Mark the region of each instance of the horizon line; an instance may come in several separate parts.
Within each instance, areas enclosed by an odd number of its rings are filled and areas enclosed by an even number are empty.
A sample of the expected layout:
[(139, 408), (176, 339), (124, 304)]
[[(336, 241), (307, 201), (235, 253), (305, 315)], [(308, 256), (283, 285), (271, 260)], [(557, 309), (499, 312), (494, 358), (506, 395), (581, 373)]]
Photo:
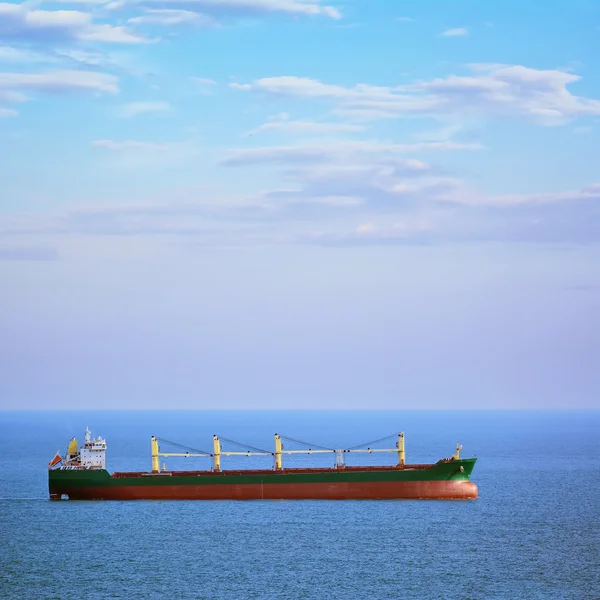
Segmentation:
[(477, 408), (274, 408), (191, 408), (187, 407), (175, 408), (126, 408), (67, 408), (63, 407), (57, 408), (0, 408), (0, 412), (124, 412), (128, 411), (137, 412), (172, 412), (185, 411), (208, 412), (383, 412), (387, 411), (418, 412), (489, 412), (496, 411), (529, 412), (600, 412), (600, 407), (577, 407), (573, 408), (553, 407), (529, 407), (525, 408), (505, 407)]

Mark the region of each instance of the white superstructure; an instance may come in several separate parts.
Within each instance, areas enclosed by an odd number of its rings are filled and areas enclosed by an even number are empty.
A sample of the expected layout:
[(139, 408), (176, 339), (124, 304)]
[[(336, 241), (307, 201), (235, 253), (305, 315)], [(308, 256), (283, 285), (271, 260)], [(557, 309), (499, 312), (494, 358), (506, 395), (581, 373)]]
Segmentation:
[(106, 449), (106, 441), (99, 436), (95, 439), (91, 439), (91, 432), (86, 427), (85, 442), (81, 449), (80, 455), (81, 465), (84, 468), (99, 469), (104, 469), (106, 461), (105, 457)]
[(90, 430), (86, 427), (85, 442), (77, 451), (77, 442), (74, 437), (70, 443), (67, 451), (66, 458), (61, 469), (105, 469), (106, 461), (106, 440), (99, 437), (92, 439)]

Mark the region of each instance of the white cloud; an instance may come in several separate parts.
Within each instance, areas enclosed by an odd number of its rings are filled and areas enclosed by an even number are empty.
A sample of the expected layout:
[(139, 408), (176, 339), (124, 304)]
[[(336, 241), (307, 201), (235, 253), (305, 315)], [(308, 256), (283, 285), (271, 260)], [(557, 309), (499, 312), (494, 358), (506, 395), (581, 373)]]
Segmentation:
[(117, 68), (117, 65), (112, 55), (98, 50), (83, 49), (72, 46), (68, 46), (63, 48), (53, 48), (44, 52), (27, 49), (21, 47), (17, 48), (8, 46), (0, 46), (0, 63), (17, 65), (28, 64), (49, 64), (72, 63), (83, 64), (97, 67), (110, 65)]
[(40, 10), (30, 10), (28, 6), (24, 4), (0, 3), (0, 36), (9, 39), (41, 42), (48, 41), (58, 41), (77, 40), (129, 44), (144, 43), (148, 40), (123, 27), (116, 27), (106, 24), (92, 24), (92, 15), (86, 12), (67, 10), (50, 11)]
[(291, 162), (308, 162), (334, 159), (344, 159), (350, 156), (377, 154), (392, 155), (431, 151), (474, 150), (484, 149), (480, 144), (470, 143), (463, 144), (449, 141), (441, 142), (427, 142), (407, 144), (385, 144), (369, 141), (346, 141), (341, 142), (307, 145), (262, 147), (233, 150), (228, 153), (222, 164), (229, 165), (262, 164), (283, 164)]
[(332, 6), (325, 5), (319, 0), (116, 0), (106, 5), (111, 11), (133, 6), (181, 10), (198, 9), (215, 16), (256, 15), (273, 13), (309, 16), (323, 16), (335, 19), (341, 19), (340, 11)]
[(361, 84), (352, 88), (344, 88), (343, 86), (326, 84), (314, 79), (292, 76), (279, 76), (259, 79), (250, 84), (229, 83), (230, 88), (246, 91), (259, 92), (272, 95), (306, 98), (351, 98), (365, 94), (378, 97), (382, 96), (386, 98), (393, 97), (389, 88), (377, 88)]
[(442, 121), (437, 129), (415, 133), (410, 136), (412, 140), (424, 142), (433, 141), (444, 141), (453, 139), (458, 134), (462, 132), (465, 128), (464, 124), (459, 122), (447, 122), (445, 123)]
[(10, 103), (14, 103), (23, 102), (27, 100), (26, 96), (20, 92), (15, 91), (11, 90), (2, 89), (2, 85), (0, 80), (0, 101)]
[(336, 116), (348, 119), (355, 122), (369, 122), (386, 119), (398, 119), (398, 113), (391, 110), (379, 109), (345, 108), (336, 108), (333, 112)]
[(0, 118), (7, 118), (15, 116), (19, 113), (13, 109), (9, 109), (0, 107)]
[(142, 102), (131, 102), (124, 105), (121, 110), (121, 115), (127, 118), (150, 112), (168, 112), (172, 109), (168, 102), (160, 101), (144, 101)]
[(315, 135), (341, 133), (349, 133), (361, 131), (366, 129), (362, 126), (342, 123), (322, 122), (294, 120), (288, 120), (286, 114), (277, 116), (280, 118), (271, 119), (266, 123), (248, 132), (248, 135), (272, 131), (289, 134), (308, 135)]
[(120, 48), (116, 51), (112, 44), (109, 51), (106, 46), (102, 49), (98, 48), (84, 47), (80, 44), (69, 44), (58, 43), (50, 45), (39, 45), (39, 49), (25, 48), (23, 43), (18, 47), (0, 46), (0, 67), (6, 64), (8, 68), (33, 70), (35, 65), (45, 68), (51, 67), (62, 70), (81, 69), (101, 70), (115, 72), (125, 75), (142, 76), (141, 70), (134, 55), (130, 54), (128, 49)]
[(271, 122), (276, 121), (284, 121), (289, 119), (290, 117), (289, 113), (285, 112), (279, 112), (281, 113), (274, 114), (267, 117), (267, 121)]
[(91, 142), (92, 147), (99, 151), (98, 160), (102, 160), (103, 167), (120, 171), (124, 169), (145, 169), (152, 173), (182, 165), (187, 162), (192, 166), (192, 161), (198, 160), (197, 156), (201, 153), (201, 148), (196, 141), (192, 139), (163, 142), (146, 141), (127, 139), (118, 140), (110, 139), (99, 139)]
[(441, 35), (444, 37), (454, 37), (467, 36), (468, 34), (468, 29), (466, 28), (453, 28), (451, 29), (445, 30)]
[[(479, 242), (598, 243), (600, 239), (598, 227), (600, 184), (594, 184), (581, 189), (547, 194), (511, 195), (520, 198), (520, 202), (467, 204), (449, 203), (448, 199), (457, 199), (465, 191), (462, 182), (431, 177), (405, 178), (402, 185), (394, 189), (394, 175), (365, 167), (354, 172), (348, 164), (345, 171), (327, 173), (327, 167), (323, 165), (317, 178), (314, 171), (297, 172), (295, 184), (281, 190), (243, 197), (221, 196), (217, 193), (201, 193), (196, 189), (166, 198), (108, 205), (76, 206), (71, 210), (52, 215), (0, 216), (0, 234), (19, 241), (19, 246), (12, 245), (5, 258), (19, 258), (21, 253), (12, 253), (12, 249), (32, 247), (28, 240), (39, 238), (46, 242), (50, 236), (57, 240), (76, 233), (85, 236), (109, 235), (140, 236), (161, 235), (202, 238), (209, 246), (227, 243), (250, 244), (306, 243), (328, 245), (403, 244)], [(164, 153), (156, 153), (160, 161), (164, 160)], [(478, 196), (486, 198), (487, 194), (481, 191)], [(134, 146), (131, 152), (139, 154)]]
[(198, 77), (190, 77), (189, 79), (201, 85), (215, 85), (218, 83), (217, 82), (213, 80), (208, 78)]
[(525, 116), (543, 125), (557, 125), (578, 117), (588, 115), (600, 115), (600, 101), (572, 95), (567, 86), (582, 79), (577, 75), (556, 70), (539, 70), (517, 65), (477, 64), (469, 65), (470, 75), (456, 75), (394, 87), (379, 87), (362, 84), (351, 87), (323, 83), (317, 80), (291, 76), (263, 78), (247, 84), (233, 83), (229, 85), (234, 89), (284, 98), (321, 99), (334, 103), (336, 114), (360, 120), (410, 116), (470, 116), (474, 115), (491, 116)]
[(385, 244), (418, 243), (421, 239), (436, 234), (434, 221), (427, 212), (423, 215), (396, 217), (390, 223), (385, 220), (381, 223), (363, 223), (357, 226), (354, 230), (338, 232), (331, 231), (303, 234), (296, 237), (296, 242), (330, 246), (356, 246)]
[(579, 189), (562, 192), (557, 192), (537, 194), (512, 194), (496, 195), (478, 194), (473, 192), (462, 195), (454, 200), (457, 203), (479, 206), (483, 205), (490, 206), (507, 207), (525, 205), (551, 205), (564, 203), (569, 204), (573, 204), (580, 201), (591, 202), (595, 203), (600, 202), (600, 183), (595, 183)]
[[(231, 167), (237, 166), (278, 165), (285, 181), (292, 185), (291, 189), (273, 191), (263, 195), (264, 203), (273, 209), (284, 207), (295, 207), (295, 211), (313, 213), (317, 206), (323, 211), (357, 210), (361, 205), (367, 209), (384, 210), (404, 205), (409, 206), (418, 199), (447, 200), (457, 187), (457, 182), (451, 178), (441, 178), (438, 169), (421, 160), (403, 157), (408, 153), (431, 150), (479, 149), (479, 145), (463, 145), (454, 143), (388, 144), (366, 141), (341, 142), (257, 148), (236, 150), (227, 154), (221, 164)], [(337, 198), (336, 202), (324, 202), (322, 198)]]
[(116, 152), (138, 151), (151, 152), (161, 152), (170, 150), (173, 146), (170, 144), (161, 144), (131, 140), (118, 141), (110, 140), (98, 140), (92, 142), (92, 146)]
[(271, 211), (280, 211), (291, 208), (295, 210), (305, 208), (324, 207), (328, 207), (337, 211), (341, 208), (354, 208), (362, 206), (365, 202), (362, 198), (348, 194), (343, 195), (311, 193), (292, 189), (267, 193), (261, 196), (258, 203), (265, 209)]
[[(295, 241), (327, 245), (354, 245), (375, 244), (484, 242), (573, 243), (583, 244), (600, 242), (600, 230), (597, 225), (600, 214), (600, 184), (591, 185), (581, 189), (547, 194), (515, 194), (504, 196), (491, 196), (486, 193), (466, 190), (460, 181), (453, 187), (435, 189), (435, 185), (407, 185), (406, 195), (395, 198), (388, 194), (387, 211), (375, 212), (373, 204), (378, 200), (375, 187), (370, 191), (364, 210), (356, 215), (357, 225), (353, 230), (348, 227), (349, 218), (332, 220), (328, 223), (319, 222), (321, 231), (301, 234)], [(463, 202), (464, 195), (473, 194), (468, 203)], [(418, 199), (418, 203), (411, 202), (411, 198)]]
[(399, 22), (414, 22), (414, 19), (410, 17), (404, 16), (400, 17), (396, 17), (398, 18), (396, 20)]
[(70, 92), (84, 92), (118, 94), (117, 78), (113, 75), (96, 72), (80, 71), (53, 71), (44, 73), (0, 73), (0, 100), (15, 102), (27, 100), (27, 96), (22, 92), (43, 92), (60, 94)]
[(199, 77), (193, 77), (193, 76), (188, 79), (193, 82), (195, 85), (197, 92), (204, 95), (209, 95), (213, 93), (213, 87), (217, 85), (217, 82), (209, 78)]
[(207, 27), (215, 24), (214, 19), (206, 15), (189, 10), (173, 9), (147, 9), (142, 16), (135, 17), (128, 19), (128, 23), (135, 24), (149, 24), (166, 26), (179, 25), (188, 25), (198, 27)]
[(43, 54), (20, 48), (16, 48), (8, 46), (0, 46), (0, 63), (17, 63), (40, 62), (45, 62), (48, 60)]
[(91, 42), (91, 41), (126, 44), (132, 44), (147, 43), (152, 41), (131, 31), (124, 27), (119, 26), (117, 27), (104, 24), (100, 25), (90, 25), (77, 36), (79, 40)]
[(75, 5), (92, 6), (100, 6), (108, 3), (111, 0), (52, 0), (52, 3), (57, 4)]

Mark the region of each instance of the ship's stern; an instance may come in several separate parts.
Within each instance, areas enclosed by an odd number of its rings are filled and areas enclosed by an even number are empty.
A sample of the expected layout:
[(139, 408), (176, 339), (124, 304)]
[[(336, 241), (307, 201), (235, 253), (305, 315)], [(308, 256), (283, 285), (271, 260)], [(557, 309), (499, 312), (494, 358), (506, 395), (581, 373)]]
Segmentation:
[(102, 489), (110, 485), (111, 478), (109, 473), (104, 469), (59, 469), (49, 470), (49, 474), (48, 487), (50, 500), (73, 499), (86, 499), (95, 498), (99, 489)]

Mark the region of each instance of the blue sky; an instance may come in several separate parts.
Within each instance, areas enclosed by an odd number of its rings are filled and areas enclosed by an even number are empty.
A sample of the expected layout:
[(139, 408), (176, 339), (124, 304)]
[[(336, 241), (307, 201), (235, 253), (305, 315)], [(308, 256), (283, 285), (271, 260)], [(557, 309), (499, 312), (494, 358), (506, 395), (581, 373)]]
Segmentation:
[(600, 331), (600, 3), (580, 0), (571, 2), (348, 0), (66, 0), (0, 4), (0, 407), (91, 407), (488, 408), (598, 408)]

